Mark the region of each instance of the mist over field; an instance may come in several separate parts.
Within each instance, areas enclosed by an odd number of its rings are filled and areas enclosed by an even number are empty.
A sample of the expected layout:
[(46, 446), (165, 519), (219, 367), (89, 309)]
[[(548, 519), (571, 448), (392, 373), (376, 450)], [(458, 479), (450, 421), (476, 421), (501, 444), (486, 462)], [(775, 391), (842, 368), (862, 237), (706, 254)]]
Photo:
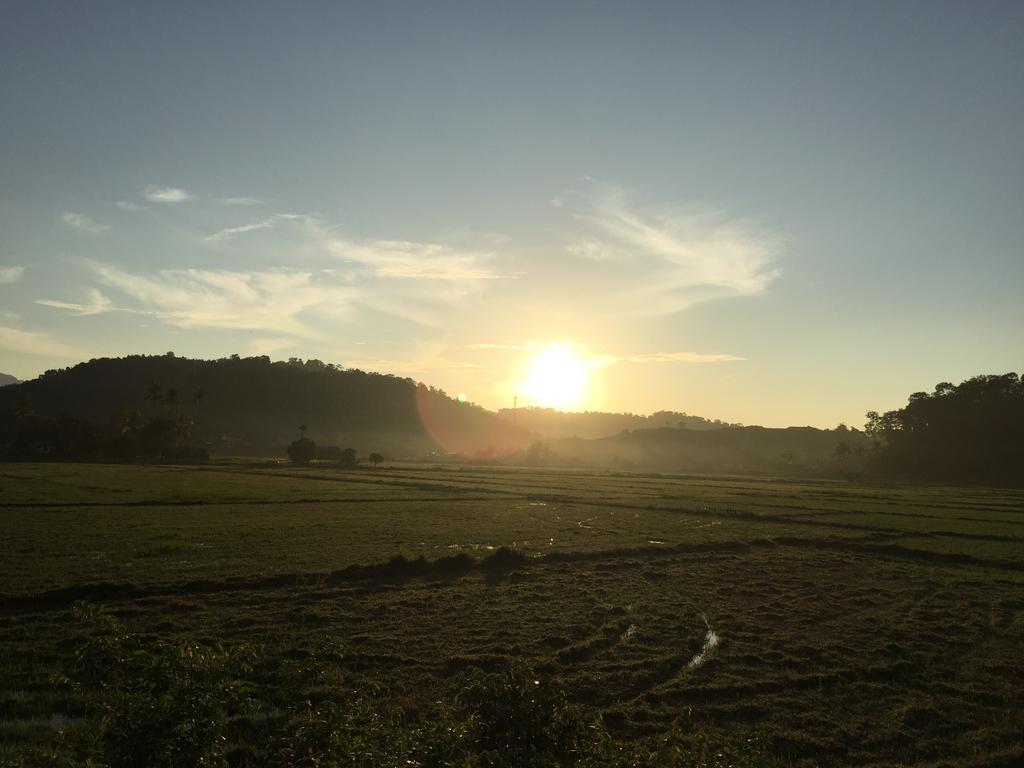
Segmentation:
[(725, 3), (222, 2), (159, 4), (10, 0), (0, 31), (0, 768), (943, 768), (1024, 766), (1024, 194), (1024, 5), (1015, 2)]

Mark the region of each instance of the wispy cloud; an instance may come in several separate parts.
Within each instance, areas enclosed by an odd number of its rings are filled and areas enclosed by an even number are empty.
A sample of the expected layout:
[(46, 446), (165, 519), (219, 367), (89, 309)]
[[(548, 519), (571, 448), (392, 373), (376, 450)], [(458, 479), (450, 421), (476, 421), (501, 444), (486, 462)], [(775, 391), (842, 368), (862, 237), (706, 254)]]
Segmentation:
[(506, 342), (504, 343), (476, 343), (468, 345), (468, 348), (473, 349), (502, 350), (519, 350), (524, 348), (524, 346), (520, 344), (512, 342)]
[(69, 311), (81, 316), (98, 315), (112, 308), (111, 302), (98, 290), (91, 288), (86, 291), (87, 297), (84, 303), (76, 303), (45, 299), (36, 300), (36, 303), (42, 305)]
[(17, 264), (16, 266), (0, 267), (0, 284), (12, 284), (18, 282), (22, 277), (24, 273), (24, 267)]
[(271, 228), (274, 223), (274, 218), (272, 217), (261, 221), (238, 226), (225, 228), (213, 234), (202, 238), (207, 242), (218, 242), (225, 241), (246, 233), (259, 230)]
[(625, 296), (637, 311), (648, 313), (668, 313), (680, 311), (696, 303), (713, 299), (760, 294), (779, 275), (777, 263), (785, 242), (782, 237), (715, 212), (637, 206), (620, 188), (604, 187), (592, 194), (576, 218), (585, 228), (569, 246), (569, 251), (577, 256), (595, 261), (630, 263), (632, 279), (622, 287)]
[(48, 357), (81, 359), (89, 355), (79, 349), (59, 340), (47, 333), (26, 331), (12, 327), (0, 326), (0, 348), (10, 352)]
[(152, 276), (133, 274), (109, 264), (87, 260), (96, 280), (118, 291), (138, 304), (130, 310), (151, 314), (176, 327), (187, 328), (201, 327), (265, 331), (307, 338), (316, 338), (321, 336), (299, 317), (304, 312), (326, 307), (335, 315), (343, 315), (354, 307), (355, 292), (343, 277), (329, 271), (311, 272), (285, 269), (247, 272), (225, 270), (181, 269), (163, 270)]
[(648, 364), (655, 363), (675, 363), (702, 364), (745, 360), (745, 358), (730, 354), (720, 353), (701, 353), (689, 351), (659, 352), (625, 356), (606, 354), (596, 354), (588, 352), (586, 347), (569, 342), (555, 343), (548, 342), (508, 340), (500, 343), (475, 343), (467, 345), (468, 349), (510, 351), (543, 351), (553, 347), (570, 350), (573, 354), (594, 367), (600, 367), (622, 363)]
[(82, 233), (95, 236), (101, 234), (109, 229), (109, 225), (98, 223), (86, 215), (74, 212), (66, 212), (60, 217), (65, 225)]
[(360, 242), (334, 238), (330, 244), (330, 250), (339, 258), (370, 267), (379, 277), (402, 278), (412, 278), (458, 282), (499, 279), (506, 276), (487, 268), (486, 264), (495, 257), (493, 252), (466, 250), (438, 244), (396, 240), (376, 240)]
[(484, 365), (469, 362), (452, 360), (441, 356), (433, 355), (408, 359), (371, 358), (350, 360), (345, 361), (346, 367), (369, 371), (399, 374), (413, 374), (439, 370), (471, 370), (486, 369)]
[(115, 204), (118, 209), (128, 212), (138, 212), (146, 209), (144, 208), (146, 207), (133, 202), (124, 200), (118, 200)]
[(678, 363), (701, 364), (734, 361), (743, 361), (745, 358), (729, 354), (685, 352), (663, 352), (631, 356), (626, 358), (622, 358), (625, 362), (636, 363)]
[(193, 195), (187, 191), (181, 188), (155, 185), (147, 185), (143, 191), (143, 195), (146, 200), (155, 203), (175, 203), (184, 202), (193, 199)]

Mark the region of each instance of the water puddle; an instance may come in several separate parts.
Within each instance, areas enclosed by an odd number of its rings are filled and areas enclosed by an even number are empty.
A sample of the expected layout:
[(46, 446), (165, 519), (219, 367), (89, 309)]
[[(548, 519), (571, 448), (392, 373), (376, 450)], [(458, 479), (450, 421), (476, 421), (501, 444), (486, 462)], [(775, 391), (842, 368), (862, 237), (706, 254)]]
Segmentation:
[(706, 627), (706, 633), (701, 650), (693, 656), (687, 665), (687, 669), (693, 669), (702, 665), (713, 649), (719, 645), (719, 637), (710, 625), (706, 616), (702, 614), (703, 619)]

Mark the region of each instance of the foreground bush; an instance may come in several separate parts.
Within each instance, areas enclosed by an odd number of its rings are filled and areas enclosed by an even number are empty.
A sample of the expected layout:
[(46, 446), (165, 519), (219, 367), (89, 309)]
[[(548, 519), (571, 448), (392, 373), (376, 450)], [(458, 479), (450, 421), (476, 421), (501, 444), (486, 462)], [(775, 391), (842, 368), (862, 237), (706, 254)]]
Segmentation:
[[(91, 768), (273, 766), (284, 768), (541, 768), (641, 768), (719, 768), (763, 765), (757, 751), (747, 742), (740, 749), (716, 748), (685, 719), (678, 722), (655, 744), (627, 750), (617, 745), (600, 723), (568, 704), (564, 691), (517, 661), (500, 673), (473, 672), (456, 682), (454, 693), (432, 704), (415, 720), (390, 703), (385, 691), (367, 685), (355, 690), (346, 685), (343, 648), (327, 645), (298, 662), (261, 657), (249, 646), (229, 648), (147, 638), (130, 632), (111, 617), (91, 607), (78, 607), (77, 614), (87, 634), (64, 674), (55, 681), (85, 707), (85, 719), (60, 731), (50, 751), (24, 757), (15, 764)], [(257, 667), (276, 669), (274, 684), (258, 683)]]

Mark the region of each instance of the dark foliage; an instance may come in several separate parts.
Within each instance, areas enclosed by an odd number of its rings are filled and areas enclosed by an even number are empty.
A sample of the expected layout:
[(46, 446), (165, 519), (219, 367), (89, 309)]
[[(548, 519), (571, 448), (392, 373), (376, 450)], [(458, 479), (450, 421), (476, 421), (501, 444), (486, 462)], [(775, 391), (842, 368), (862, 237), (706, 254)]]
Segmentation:
[(483, 569), (497, 571), (506, 570), (510, 570), (524, 564), (528, 559), (527, 555), (521, 552), (502, 546), (492, 553), (483, 558), (480, 564)]
[(56, 416), (36, 413), (26, 404), (22, 402), (13, 414), (3, 420), (4, 426), (0, 452), (5, 458), (21, 460), (74, 460), (171, 459), (183, 461), (207, 460), (209, 455), (205, 448), (190, 444), (192, 419), (171, 409), (157, 411), (146, 418), (135, 411), (128, 411), (115, 423), (105, 428), (64, 412)]
[[(50, 749), (15, 760), (14, 765), (178, 768), (244, 766), (314, 767), (417, 766), (424, 768), (537, 768), (562, 765), (567, 768), (690, 767), (718, 768), (763, 765), (764, 754), (748, 741), (738, 751), (722, 745), (715, 750), (684, 716), (653, 745), (626, 750), (616, 745), (600, 723), (569, 704), (564, 689), (517, 660), (499, 672), (470, 671), (451, 685), (447, 694), (413, 717), (394, 703), (385, 689), (371, 685), (353, 686), (346, 673), (346, 649), (328, 641), (297, 661), (271, 660), (249, 645), (228, 648), (182, 640), (160, 640), (133, 633), (103, 611), (83, 604), (75, 609), (84, 635), (66, 670), (55, 682), (83, 709), (83, 720), (62, 728)], [(269, 685), (261, 676), (271, 667), (278, 671)]]
[(936, 480), (1019, 484), (1024, 481), (1024, 382), (1015, 372), (1002, 375), (984, 375), (971, 378), (958, 385), (940, 382), (932, 393), (919, 392), (911, 395), (905, 407), (884, 413), (868, 412), (866, 431), (878, 444), (875, 460), (879, 469), (895, 475)]
[(347, 468), (355, 467), (359, 462), (355, 448), (347, 448), (340, 451), (337, 459), (338, 467)]
[(313, 459), (318, 457), (318, 448), (315, 442), (309, 438), (303, 437), (289, 444), (287, 451), (290, 461), (296, 464), (303, 465), (309, 464)]

